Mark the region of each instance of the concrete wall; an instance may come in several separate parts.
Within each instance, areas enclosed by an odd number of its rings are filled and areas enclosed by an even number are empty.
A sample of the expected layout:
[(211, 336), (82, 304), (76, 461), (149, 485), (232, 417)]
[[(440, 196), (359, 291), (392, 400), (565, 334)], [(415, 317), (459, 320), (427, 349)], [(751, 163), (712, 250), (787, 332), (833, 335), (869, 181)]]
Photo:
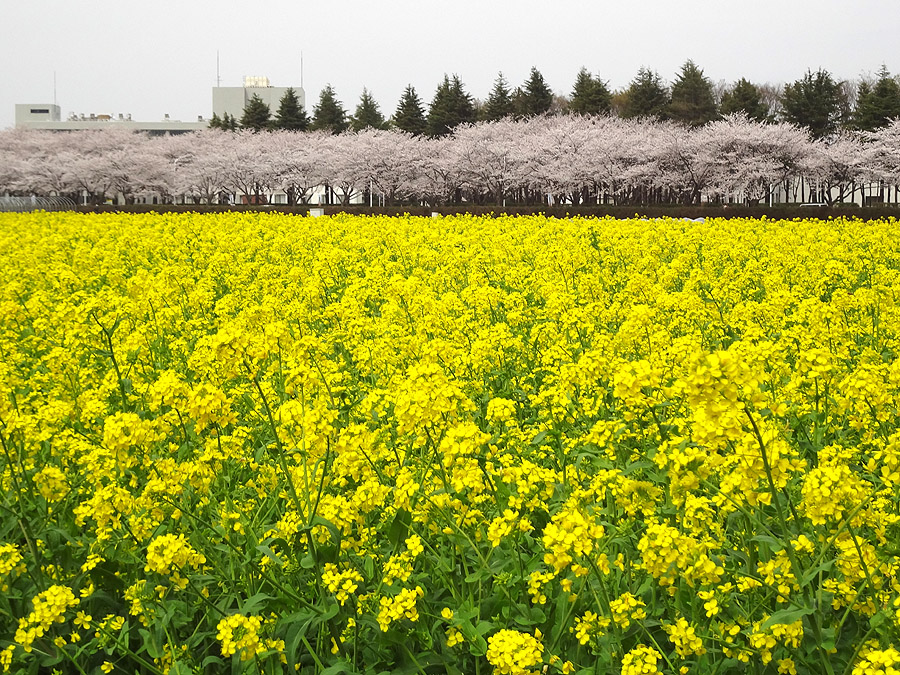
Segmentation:
[(57, 131), (99, 130), (110, 129), (124, 129), (130, 131), (148, 132), (152, 135), (172, 133), (173, 134), (197, 131), (208, 128), (208, 121), (186, 122), (175, 121), (143, 122), (129, 120), (99, 119), (93, 120), (89, 119), (78, 120), (52, 121), (30, 121), (16, 124), (17, 128)]
[[(212, 112), (222, 118), (227, 113), (239, 120), (242, 116), (244, 108), (254, 95), (258, 95), (261, 100), (269, 106), (270, 112), (274, 117), (282, 98), (290, 87), (213, 87), (212, 92)], [(293, 87), (295, 94), (305, 109), (305, 91), (299, 87)]]
[(61, 118), (61, 113), (59, 105), (49, 104), (15, 104), (15, 126), (20, 127), (32, 122), (58, 122)]

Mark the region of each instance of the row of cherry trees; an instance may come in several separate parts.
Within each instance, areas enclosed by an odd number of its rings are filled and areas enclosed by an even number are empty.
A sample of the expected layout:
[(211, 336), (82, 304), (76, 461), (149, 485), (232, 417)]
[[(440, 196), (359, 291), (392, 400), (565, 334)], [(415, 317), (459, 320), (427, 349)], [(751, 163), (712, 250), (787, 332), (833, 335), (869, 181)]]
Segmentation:
[(558, 116), (481, 123), (459, 127), (449, 136), (431, 139), (395, 131), (373, 130), (341, 134), (281, 132), (266, 133), (206, 131), (175, 136), (154, 137), (111, 130), (60, 133), (19, 130), (0, 131), (0, 193), (73, 196), (99, 203), (110, 197), (204, 204), (235, 199), (261, 203), (276, 193), (285, 193), (289, 204), (306, 203), (323, 193), (344, 205), (374, 192), (388, 204), (417, 203), (436, 205), (453, 203), (506, 204), (551, 201), (584, 204), (700, 203), (707, 201), (737, 201), (751, 204), (770, 199), (775, 189), (783, 198), (801, 178), (812, 190), (793, 199), (831, 203), (852, 200), (864, 184), (879, 184), (895, 201), (900, 177), (900, 119), (879, 131), (814, 141), (805, 130), (783, 123), (759, 123), (736, 115), (693, 129), (670, 123), (602, 117)]

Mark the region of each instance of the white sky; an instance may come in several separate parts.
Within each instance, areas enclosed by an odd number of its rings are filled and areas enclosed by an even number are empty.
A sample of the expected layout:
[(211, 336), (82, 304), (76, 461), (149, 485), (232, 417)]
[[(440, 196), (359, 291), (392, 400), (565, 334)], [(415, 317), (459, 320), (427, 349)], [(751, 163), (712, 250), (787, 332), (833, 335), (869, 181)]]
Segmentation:
[(472, 96), (485, 99), (499, 70), (513, 86), (521, 84), (535, 65), (555, 92), (568, 94), (581, 65), (608, 81), (612, 89), (625, 88), (641, 66), (649, 66), (670, 82), (686, 59), (693, 59), (713, 81), (791, 82), (810, 69), (826, 68), (839, 80), (874, 74), (883, 62), (893, 74), (900, 71), (900, 50), (897, 46), (900, 0), (637, 0), (613, 2), (606, 0), (458, 0), (443, 2), (420, 0), (313, 2), (301, 0), (1, 0), (0, 5), (0, 129), (14, 125), (14, 103), (52, 103), (54, 70), (61, 113), (131, 114), (139, 121), (160, 121), (165, 113), (185, 121), (211, 116), (211, 87), (215, 85), (217, 49), (223, 86), (240, 86), (244, 75), (268, 75), (273, 86), (299, 86), (302, 49), (307, 111), (311, 111), (323, 86), (331, 82), (348, 113), (354, 110), (364, 85), (372, 92), (386, 117), (392, 114), (406, 84), (413, 84), (426, 106), (444, 73), (458, 74)]

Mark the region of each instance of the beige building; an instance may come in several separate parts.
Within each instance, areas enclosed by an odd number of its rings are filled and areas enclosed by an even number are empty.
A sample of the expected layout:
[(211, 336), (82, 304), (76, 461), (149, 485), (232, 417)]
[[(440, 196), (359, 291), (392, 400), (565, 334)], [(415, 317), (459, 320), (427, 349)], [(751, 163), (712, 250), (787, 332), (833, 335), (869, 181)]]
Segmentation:
[(212, 112), (222, 119), (226, 113), (239, 120), (242, 116), (244, 109), (254, 95), (258, 96), (269, 108), (274, 117), (281, 100), (289, 88), (293, 89), (301, 105), (305, 106), (305, 93), (302, 87), (272, 87), (268, 78), (263, 76), (245, 76), (242, 87), (214, 87), (212, 91)]

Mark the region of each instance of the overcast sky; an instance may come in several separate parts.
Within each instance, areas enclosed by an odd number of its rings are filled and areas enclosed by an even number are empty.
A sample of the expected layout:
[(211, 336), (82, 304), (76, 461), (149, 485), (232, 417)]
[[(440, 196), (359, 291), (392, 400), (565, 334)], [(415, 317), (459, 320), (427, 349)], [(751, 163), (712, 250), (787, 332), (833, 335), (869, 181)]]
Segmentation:
[(693, 59), (713, 81), (791, 82), (810, 69), (826, 68), (840, 80), (874, 74), (883, 63), (894, 73), (900, 71), (900, 0), (638, 0), (611, 2), (607, 0), (455, 0), (449, 3), (424, 0), (309, 2), (302, 0), (112, 0), (1, 0), (2, 31), (0, 42), (0, 129), (14, 125), (14, 103), (52, 103), (56, 73), (56, 98), (64, 113), (130, 114), (139, 121), (160, 121), (165, 113), (185, 121), (211, 116), (211, 89), (215, 83), (217, 50), (222, 86), (240, 86), (244, 75), (268, 75), (273, 86), (300, 86), (302, 50), (306, 106), (310, 112), (323, 86), (332, 84), (348, 112), (353, 112), (364, 85), (372, 92), (386, 117), (391, 115), (406, 84), (413, 84), (426, 106), (444, 73), (458, 74), (473, 97), (485, 99), (499, 70), (514, 86), (522, 83), (535, 65), (555, 92), (568, 94), (581, 65), (604, 78), (613, 89), (626, 87), (641, 66), (649, 66), (670, 82), (686, 59)]

